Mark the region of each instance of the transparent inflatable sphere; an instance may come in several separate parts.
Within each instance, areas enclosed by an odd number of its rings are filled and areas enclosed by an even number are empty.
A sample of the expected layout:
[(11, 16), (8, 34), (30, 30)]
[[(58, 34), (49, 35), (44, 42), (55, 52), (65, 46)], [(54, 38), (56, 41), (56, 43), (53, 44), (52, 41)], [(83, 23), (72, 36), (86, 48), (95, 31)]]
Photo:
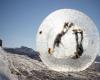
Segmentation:
[(38, 30), (37, 35), (36, 41), (37, 51), (41, 52), (40, 53), (40, 56), (45, 65), (49, 67), (51, 69), (57, 71), (69, 72), (76, 71), (80, 71), (84, 70), (90, 66), (95, 59), (97, 54), (98, 54), (99, 48), (99, 34), (95, 24), (94, 23), (88, 16), (81, 12), (73, 9), (62, 9), (55, 11), (46, 17), (40, 26)]

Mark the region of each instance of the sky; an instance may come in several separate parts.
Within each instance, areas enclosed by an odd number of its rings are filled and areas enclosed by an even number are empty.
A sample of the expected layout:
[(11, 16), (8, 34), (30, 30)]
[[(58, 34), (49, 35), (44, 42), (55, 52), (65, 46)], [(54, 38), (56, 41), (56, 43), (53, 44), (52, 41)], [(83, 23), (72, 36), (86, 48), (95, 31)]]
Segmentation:
[(52, 12), (56, 10), (61, 9), (67, 8), (80, 10), (81, 11), (89, 16), (95, 23), (99, 31), (100, 31), (100, 0), (0, 0), (0, 39), (4, 40), (3, 41), (3, 46), (5, 47), (9, 47), (13, 48), (22, 46), (26, 46), (30, 48), (36, 49), (36, 34), (38, 29), (44, 18), (50, 14)]

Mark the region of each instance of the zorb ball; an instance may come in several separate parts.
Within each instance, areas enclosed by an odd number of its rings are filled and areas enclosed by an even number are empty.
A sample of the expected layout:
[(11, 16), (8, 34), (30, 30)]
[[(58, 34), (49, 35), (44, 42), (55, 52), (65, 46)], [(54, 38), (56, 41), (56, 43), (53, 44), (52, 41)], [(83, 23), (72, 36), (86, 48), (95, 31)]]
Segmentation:
[(98, 54), (99, 50), (99, 34), (95, 24), (94, 23), (87, 15), (79, 11), (72, 9), (61, 9), (53, 12), (46, 17), (41, 24), (38, 30), (37, 35), (36, 42), (37, 50), (40, 54), (40, 57), (44, 64), (49, 68), (56, 71), (71, 72), (80, 71), (84, 70), (90, 66), (95, 59), (97, 54)]

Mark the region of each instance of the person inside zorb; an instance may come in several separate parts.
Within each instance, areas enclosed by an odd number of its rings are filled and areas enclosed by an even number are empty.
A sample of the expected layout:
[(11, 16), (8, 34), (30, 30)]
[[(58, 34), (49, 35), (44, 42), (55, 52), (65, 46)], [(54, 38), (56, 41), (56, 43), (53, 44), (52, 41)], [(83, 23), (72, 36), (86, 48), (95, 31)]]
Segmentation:
[(91, 18), (90, 18), (85, 14), (77, 10), (71, 9), (61, 9), (53, 12), (44, 19), (37, 32), (37, 36), (36, 41), (37, 50), (40, 54), (40, 57), (44, 64), (51, 69), (57, 71), (71, 72), (72, 71), (80, 71), (84, 70), (90, 66), (92, 64), (96, 57), (99, 52), (99, 47), (100, 41), (99, 43), (100, 38), (99, 37), (99, 33), (94, 22), (93, 22)]
[[(59, 32), (54, 41), (53, 47), (53, 51), (50, 47), (48, 50), (48, 53), (51, 54), (54, 52), (54, 48), (56, 47), (60, 47), (58, 46), (61, 45), (64, 47), (64, 45), (61, 40), (62, 37), (66, 34), (67, 34), (68, 30), (72, 27), (74, 27), (74, 23), (69, 22), (71, 23), (67, 22), (67, 24), (65, 21), (63, 28), (60, 33)], [(76, 42), (76, 52), (74, 52), (75, 54), (76, 55), (71, 58), (75, 59), (79, 58), (82, 54), (84, 50), (83, 47), (82, 43), (83, 39), (83, 31), (80, 29), (73, 29), (73, 33), (75, 34)], [(82, 35), (81, 36), (80, 38), (82, 39), (79, 41), (79, 37), (78, 34)], [(65, 31), (64, 32), (64, 30), (65, 30)]]

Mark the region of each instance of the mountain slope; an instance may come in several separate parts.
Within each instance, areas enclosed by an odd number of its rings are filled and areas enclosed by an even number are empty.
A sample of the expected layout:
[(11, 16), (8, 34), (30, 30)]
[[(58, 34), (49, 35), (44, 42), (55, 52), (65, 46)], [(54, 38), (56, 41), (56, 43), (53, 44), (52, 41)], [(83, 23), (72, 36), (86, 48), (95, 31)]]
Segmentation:
[(96, 63), (93, 63), (93, 65), (87, 69), (81, 72), (74, 73), (72, 72), (68, 73), (70, 72), (66, 73), (62, 72), (58, 72), (50, 70), (40, 61), (33, 58), (31, 58), (25, 55), (20, 55), (16, 53), (17, 54), (13, 53), (12, 53), (5, 51), (1, 48), (0, 49), (0, 66), (3, 65), (1, 66), (5, 66), (4, 67), (0, 67), (0, 77), (1, 79), (0, 80), (99, 80), (100, 78), (100, 71), (98, 70), (96, 70), (96, 66), (99, 66), (100, 69), (100, 64), (96, 65)]

